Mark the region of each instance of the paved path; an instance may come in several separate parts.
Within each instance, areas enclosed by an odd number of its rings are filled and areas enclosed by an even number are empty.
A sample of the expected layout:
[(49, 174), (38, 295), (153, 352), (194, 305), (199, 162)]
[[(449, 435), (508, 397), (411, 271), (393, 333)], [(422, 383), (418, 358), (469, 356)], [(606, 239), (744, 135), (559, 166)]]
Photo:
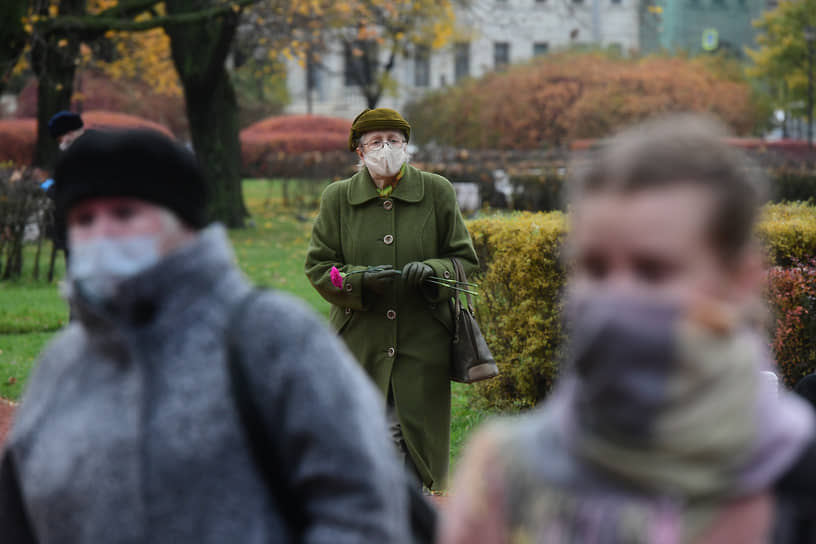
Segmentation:
[(9, 429), (10, 429), (15, 407), (16, 405), (6, 400), (0, 399), (0, 446), (1, 446)]

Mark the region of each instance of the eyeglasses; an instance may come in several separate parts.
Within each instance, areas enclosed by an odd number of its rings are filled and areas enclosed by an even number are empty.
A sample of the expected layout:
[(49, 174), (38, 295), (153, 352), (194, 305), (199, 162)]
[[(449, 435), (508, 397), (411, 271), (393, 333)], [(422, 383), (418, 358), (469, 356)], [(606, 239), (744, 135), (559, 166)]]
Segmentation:
[(361, 144), (362, 147), (369, 150), (374, 150), (374, 151), (382, 149), (385, 144), (394, 149), (400, 149), (406, 144), (405, 140), (390, 139), (383, 141), (384, 140), (375, 139), (375, 140)]

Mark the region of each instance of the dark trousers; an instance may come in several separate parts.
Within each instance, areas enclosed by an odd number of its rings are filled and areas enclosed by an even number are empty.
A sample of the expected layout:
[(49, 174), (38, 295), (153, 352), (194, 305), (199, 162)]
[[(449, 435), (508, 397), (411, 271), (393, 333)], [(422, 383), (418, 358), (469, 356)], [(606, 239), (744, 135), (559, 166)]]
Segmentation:
[(393, 395), (389, 392), (386, 413), (389, 435), (395, 447), (407, 474), (415, 481), (418, 488), (422, 490), (422, 479), (411, 457), (403, 435), (401, 427), (396, 411), (393, 399)]

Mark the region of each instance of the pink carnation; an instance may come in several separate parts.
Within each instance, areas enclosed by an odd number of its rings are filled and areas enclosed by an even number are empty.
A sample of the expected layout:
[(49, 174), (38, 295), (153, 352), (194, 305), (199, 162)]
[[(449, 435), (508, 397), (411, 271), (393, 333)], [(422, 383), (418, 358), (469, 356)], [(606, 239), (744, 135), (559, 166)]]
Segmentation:
[(337, 268), (333, 266), (330, 271), (330, 278), (333, 285), (339, 289), (343, 287), (343, 277)]

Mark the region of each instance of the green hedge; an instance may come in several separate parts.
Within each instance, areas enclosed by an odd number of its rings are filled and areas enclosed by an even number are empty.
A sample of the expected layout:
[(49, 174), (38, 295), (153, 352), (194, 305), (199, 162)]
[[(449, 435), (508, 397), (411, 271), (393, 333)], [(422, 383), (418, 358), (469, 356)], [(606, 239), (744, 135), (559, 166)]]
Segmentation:
[[(474, 220), (468, 226), (482, 265), (480, 282), (481, 294), (477, 315), (483, 332), (501, 370), (500, 377), (475, 385), (480, 396), (491, 407), (501, 409), (533, 406), (545, 397), (557, 376), (563, 335), (560, 313), (561, 295), (566, 277), (560, 249), (567, 231), (567, 218), (562, 212), (540, 213), (523, 212)], [(780, 269), (801, 269), (800, 263), (810, 262), (816, 255), (816, 205), (797, 204), (773, 204), (766, 206), (757, 230), (777, 274), (768, 278), (774, 285), (765, 292), (774, 318), (769, 331), (776, 349), (780, 371), (785, 382), (792, 383), (804, 372), (816, 370), (816, 354), (790, 348), (799, 344), (794, 337), (816, 324), (816, 319), (805, 313), (796, 329), (780, 321), (790, 314), (790, 308), (800, 306), (798, 293), (787, 293), (789, 284), (776, 278)]]
[(766, 249), (769, 259), (772, 264), (785, 267), (808, 261), (816, 255), (816, 208), (809, 203), (794, 203), (770, 204), (764, 208), (761, 220), (758, 226), (757, 233)]

